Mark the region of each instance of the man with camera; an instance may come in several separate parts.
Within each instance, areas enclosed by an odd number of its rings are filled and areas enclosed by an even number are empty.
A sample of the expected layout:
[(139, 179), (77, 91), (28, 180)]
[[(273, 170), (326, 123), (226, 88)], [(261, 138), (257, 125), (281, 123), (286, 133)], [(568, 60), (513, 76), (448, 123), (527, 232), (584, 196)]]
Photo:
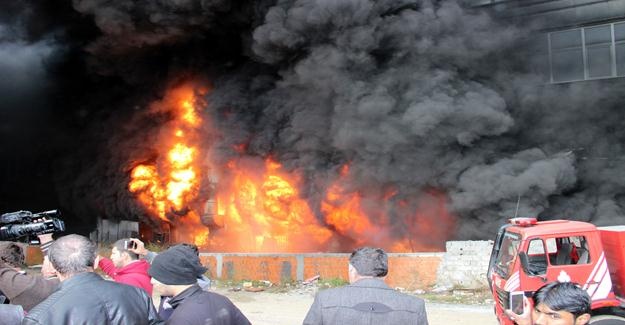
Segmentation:
[(115, 281), (121, 283), (130, 285), (144, 289), (151, 297), (152, 289), (151, 278), (148, 273), (150, 265), (147, 261), (140, 259), (138, 255), (132, 251), (134, 242), (127, 238), (116, 241), (113, 246), (110, 258), (98, 256), (96, 267), (98, 267)]

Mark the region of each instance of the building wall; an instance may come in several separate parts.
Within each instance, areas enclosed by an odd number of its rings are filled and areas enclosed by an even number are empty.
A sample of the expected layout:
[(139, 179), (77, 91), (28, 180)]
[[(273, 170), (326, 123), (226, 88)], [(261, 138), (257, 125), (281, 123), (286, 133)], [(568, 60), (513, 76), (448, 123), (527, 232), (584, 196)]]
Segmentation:
[(445, 288), (457, 288), (476, 289), (488, 287), (486, 272), (487, 273), (490, 255), (493, 245), (493, 241), (450, 241), (446, 243), (446, 252), (438, 270), (437, 279), (437, 286)]
[[(456, 241), (447, 243), (447, 252), (435, 253), (389, 253), (389, 273), (385, 281), (392, 287), (397, 287), (409, 290), (427, 290), (437, 287), (477, 289), (486, 287), (486, 273), (489, 258), (492, 247), (492, 241)], [(239, 281), (244, 280), (265, 280), (274, 283), (287, 283), (293, 281), (303, 281), (318, 275), (323, 279), (341, 279), (347, 282), (348, 278), (347, 269), (349, 254), (323, 253), (309, 254), (201, 253), (201, 261), (209, 268), (209, 276), (215, 279)]]
[(549, 1), (539, 0), (464, 0), (470, 6), (488, 9), (504, 17), (515, 17), (521, 22), (529, 19), (539, 19), (545, 24), (541, 25), (545, 28), (557, 29), (567, 27), (578, 26), (601, 21), (619, 20), (625, 17), (625, 0), (553, 0)]
[(111, 243), (122, 238), (138, 238), (139, 234), (139, 223), (135, 221), (125, 220), (113, 220), (98, 218), (97, 229), (90, 234), (90, 239), (97, 242), (104, 242)]
[[(389, 273), (385, 281), (392, 287), (410, 290), (430, 290), (436, 287), (448, 289), (456, 288), (473, 289), (487, 289), (486, 274), (493, 241), (451, 241), (446, 243), (446, 252), (434, 253), (389, 253)], [(246, 280), (265, 280), (274, 283), (286, 283), (306, 280), (318, 275), (324, 280), (337, 279), (348, 280), (348, 260), (350, 254), (323, 253), (309, 254), (233, 253), (200, 253), (201, 262), (208, 268), (208, 276), (213, 279), (241, 281)], [(42, 256), (38, 246), (24, 245), (27, 265), (41, 264)]]
[(534, 34), (524, 41), (532, 58), (527, 64), (532, 71), (543, 75), (545, 83), (565, 83), (581, 81), (609, 79), (625, 77), (625, 0), (472, 0), (464, 0), (469, 7), (488, 11), (505, 22), (516, 22), (516, 27), (533, 29)]

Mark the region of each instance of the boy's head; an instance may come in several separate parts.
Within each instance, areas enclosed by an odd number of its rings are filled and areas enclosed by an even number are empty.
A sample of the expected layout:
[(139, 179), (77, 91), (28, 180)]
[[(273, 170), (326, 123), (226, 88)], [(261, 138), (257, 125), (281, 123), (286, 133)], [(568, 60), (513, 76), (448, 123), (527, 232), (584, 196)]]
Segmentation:
[(533, 318), (535, 325), (583, 325), (587, 324), (590, 318), (591, 307), (590, 298), (587, 292), (574, 283), (568, 282), (552, 282), (542, 287), (533, 294), (534, 305)]

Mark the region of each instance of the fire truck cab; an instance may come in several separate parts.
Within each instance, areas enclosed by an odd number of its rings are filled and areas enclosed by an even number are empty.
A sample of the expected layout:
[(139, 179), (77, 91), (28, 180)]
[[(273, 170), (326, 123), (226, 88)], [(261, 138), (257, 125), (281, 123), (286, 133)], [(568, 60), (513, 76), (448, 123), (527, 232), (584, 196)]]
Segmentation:
[(534, 218), (515, 218), (499, 229), (491, 254), (487, 276), (489, 285), (495, 302), (495, 312), (500, 324), (514, 324), (503, 312), (510, 307), (509, 297), (512, 292), (523, 292), (528, 298), (538, 289), (547, 283), (557, 280), (561, 282), (569, 281), (578, 283), (586, 290), (591, 298), (593, 316), (590, 323), (603, 325), (614, 324), (625, 325), (625, 310), (622, 297), (625, 292), (625, 226), (598, 228), (590, 223), (564, 220), (538, 221)]

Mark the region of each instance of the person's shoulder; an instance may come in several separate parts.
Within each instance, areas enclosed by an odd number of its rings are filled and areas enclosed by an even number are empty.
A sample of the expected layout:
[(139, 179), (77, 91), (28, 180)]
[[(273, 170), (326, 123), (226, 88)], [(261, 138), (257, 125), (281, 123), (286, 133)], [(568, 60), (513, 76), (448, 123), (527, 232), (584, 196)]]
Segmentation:
[(70, 299), (71, 295), (67, 293), (72, 289), (61, 289), (51, 293), (47, 298), (30, 310), (29, 310), (26, 318), (39, 321), (39, 320), (48, 318), (50, 314), (57, 312), (59, 308), (63, 308), (67, 305), (65, 302), (66, 299)]
[(200, 290), (196, 295), (197, 298), (204, 299), (219, 300), (226, 301), (230, 301), (230, 299), (224, 295), (221, 294), (216, 292), (210, 291)]
[(149, 276), (148, 271), (150, 267), (150, 265), (147, 261), (143, 260), (137, 260), (123, 267), (118, 270), (118, 276), (135, 275)]
[[(227, 297), (221, 294), (215, 292), (209, 291), (199, 290), (197, 293), (185, 299), (194, 304), (203, 304), (208, 303), (218, 305), (234, 305), (234, 303)], [(186, 304), (183, 303), (179, 308)], [(193, 304), (187, 304), (188, 307)]]
[(399, 303), (406, 306), (411, 306), (411, 308), (409, 309), (415, 308), (415, 310), (424, 309), (425, 307), (425, 301), (422, 299), (418, 297), (404, 293), (398, 292), (399, 291), (394, 291), (393, 297), (391, 299), (397, 303)]
[(118, 292), (122, 294), (133, 294), (137, 293), (141, 294), (144, 290), (138, 288), (132, 285), (127, 284), (122, 282), (114, 281), (110, 281), (105, 280), (101, 281), (98, 281), (91, 284), (97, 289), (108, 290)]
[(98, 284), (93, 290), (102, 293), (97, 297), (102, 301), (106, 301), (115, 297), (124, 297), (125, 300), (133, 301), (138, 304), (145, 303), (151, 299), (147, 292), (143, 289), (134, 285), (123, 283), (105, 280)]
[(348, 285), (345, 286), (332, 288), (330, 288), (318, 291), (317, 294), (318, 299), (329, 299), (329, 298), (341, 296), (346, 295), (351, 295), (350, 291), (351, 287)]

